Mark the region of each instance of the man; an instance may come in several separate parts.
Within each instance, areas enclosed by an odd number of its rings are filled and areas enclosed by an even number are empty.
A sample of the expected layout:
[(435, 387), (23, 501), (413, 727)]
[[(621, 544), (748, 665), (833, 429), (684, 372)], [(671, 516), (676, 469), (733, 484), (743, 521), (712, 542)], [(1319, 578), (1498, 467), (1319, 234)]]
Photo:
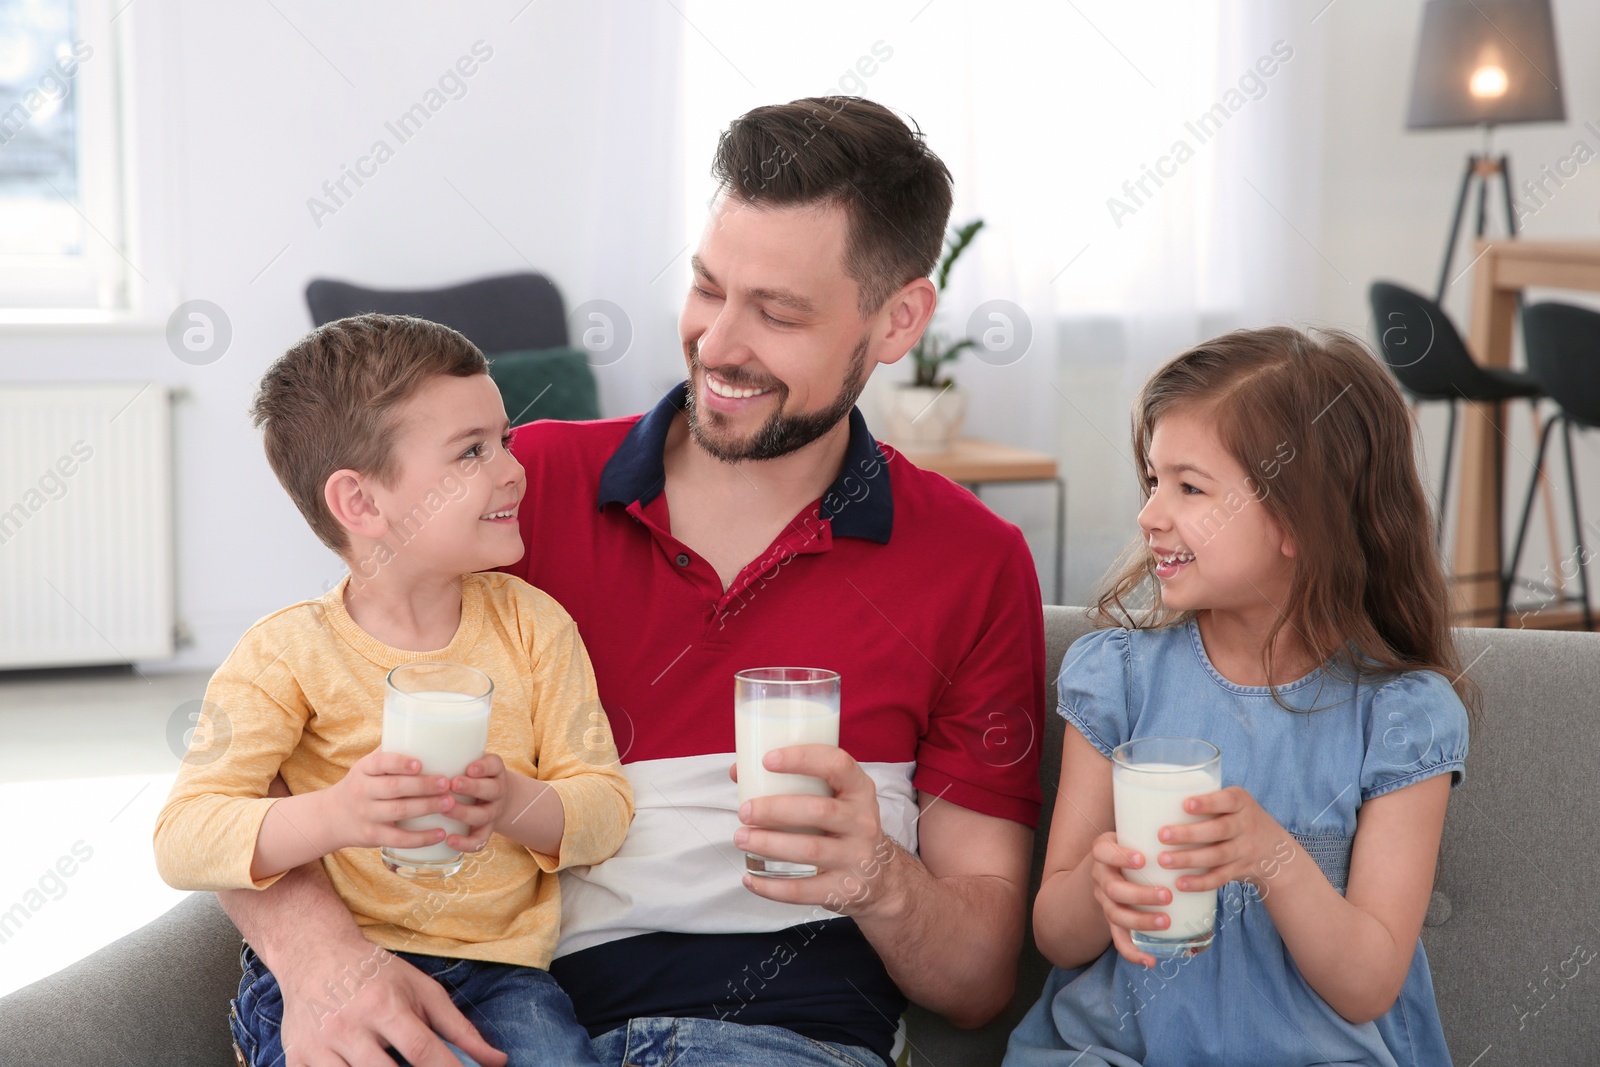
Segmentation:
[[(982, 1025), (1008, 1003), (1022, 937), (1031, 835), (1039, 809), (1036, 739), (1042, 730), (1043, 638), (1039, 588), (1025, 541), (967, 493), (875, 444), (854, 405), (874, 365), (897, 362), (921, 335), (936, 307), (930, 274), (939, 254), (951, 204), (949, 171), (902, 122), (880, 104), (837, 96), (757, 109), (735, 121), (720, 141), (713, 170), (723, 186), (697, 251), (680, 329), (689, 379), (642, 418), (519, 427), (511, 447), (529, 475), (519, 518), (528, 553), (510, 570), (556, 597), (578, 622), (638, 808), (626, 845), (611, 861), (562, 874), (563, 937), (552, 972), (569, 992), (604, 1064), (830, 1062), (887, 1059), (907, 997), (965, 1026)], [(504, 1062), (437, 989), (398, 959), (378, 967), (317, 867), (308, 867), (263, 893), (225, 894), (223, 905), (283, 985), (288, 1064), (368, 1066), (390, 1045), (419, 1067), (453, 1064), (437, 1032), (486, 1065)], [(799, 745), (768, 756), (769, 769), (826, 778), (835, 797), (767, 797), (739, 807), (732, 778), (732, 673), (749, 666), (829, 667), (843, 675), (841, 746)], [(743, 852), (818, 866), (813, 878), (769, 879), (744, 874)]]

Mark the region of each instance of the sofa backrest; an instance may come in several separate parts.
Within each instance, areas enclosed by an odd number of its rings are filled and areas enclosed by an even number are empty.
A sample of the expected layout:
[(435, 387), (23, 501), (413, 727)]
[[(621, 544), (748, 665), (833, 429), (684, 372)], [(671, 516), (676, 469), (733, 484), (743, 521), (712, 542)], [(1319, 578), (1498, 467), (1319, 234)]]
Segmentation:
[(1451, 793), (1434, 902), (1423, 935), (1452, 1057), (1459, 1064), (1596, 1065), (1600, 1058), (1600, 772), (1600, 634), (1472, 629), (1457, 632), (1462, 661), (1483, 693), (1483, 716), (1473, 726), (1465, 781)]
[[(974, 1030), (959, 1030), (939, 1016), (914, 1004), (907, 1012), (908, 1064), (912, 1067), (986, 1067), (1000, 1063), (1011, 1030), (1037, 999), (1051, 967), (1034, 945), (1030, 921), (1025, 926), (1025, 941), (1013, 998), (1006, 1011), (988, 1025)], [(1046, 606), (1046, 706), (1039, 775), (1045, 800), (1035, 838), (1027, 899), (1029, 919), (1040, 881), (1059, 776), (1065, 721), (1057, 712), (1057, 689), (1055, 681), (1066, 653), (1072, 643), (1092, 629), (1083, 608)]]
[[(1485, 712), (1473, 728), (1466, 782), (1451, 794), (1435, 902), (1423, 933), (1452, 1056), (1459, 1067), (1592, 1067), (1600, 1061), (1600, 803), (1595, 789), (1600, 761), (1600, 635), (1498, 630), (1459, 631), (1462, 658), (1484, 695)], [(238, 972), (238, 936), (210, 894), (196, 894), (168, 914), (73, 966), (0, 1000), (0, 1061), (11, 1067), (67, 1063), (159, 1062), (168, 1067), (204, 1067), (232, 1062), (224, 1019)], [(919, 1008), (910, 1011), (909, 1060), (920, 1067), (975, 1067), (999, 1063), (1010, 1030), (1037, 997), (1049, 969), (1028, 937), (1012, 1004), (1001, 1018), (977, 1031), (959, 1031)], [(1038, 884), (1058, 777), (1064, 722), (1055, 712), (1055, 675), (1070, 643), (1089, 629), (1081, 609), (1046, 607), (1048, 702), (1040, 774), (1047, 802), (1035, 846), (1030, 905)]]
[[(1447, 1038), (1457, 1067), (1521, 1064), (1593, 1066), (1600, 1062), (1600, 644), (1600, 634), (1468, 629), (1457, 631), (1461, 658), (1483, 695), (1483, 715), (1473, 724), (1466, 779), (1451, 795), (1434, 898), (1423, 934)], [(922, 1067), (999, 1064), (1009, 1032), (1036, 999), (1050, 968), (1033, 944), (1030, 922), (1013, 1002), (1001, 1017), (981, 1030), (961, 1031), (918, 1007), (909, 1012), (909, 1063)], [(1046, 607), (1047, 712), (1041, 757), (1041, 780), (1046, 802), (1035, 844), (1029, 907), (1039, 884), (1059, 773), (1064, 721), (1056, 712), (1055, 678), (1070, 643), (1091, 629), (1082, 608)]]

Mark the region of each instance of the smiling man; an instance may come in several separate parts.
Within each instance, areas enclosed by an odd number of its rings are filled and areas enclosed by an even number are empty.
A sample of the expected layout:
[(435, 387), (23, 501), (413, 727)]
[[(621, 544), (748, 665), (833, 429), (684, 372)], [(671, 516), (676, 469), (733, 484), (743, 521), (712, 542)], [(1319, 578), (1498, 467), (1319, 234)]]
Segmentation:
[[(931, 281), (951, 208), (950, 174), (939, 159), (887, 108), (837, 96), (757, 109), (735, 121), (720, 141), (713, 169), (722, 186), (696, 253), (679, 329), (688, 377), (646, 415), (582, 424), (543, 422), (518, 428), (511, 448), (529, 476), (518, 519), (528, 551), (510, 570), (554, 596), (578, 622), (638, 809), (625, 846), (607, 863), (562, 873), (563, 936), (551, 971), (568, 991), (603, 1064), (852, 1064), (878, 1066), (891, 1056), (907, 997), (967, 1027), (989, 1021), (1009, 1000), (1023, 929), (1031, 834), (1037, 818), (1044, 651), (1039, 587), (1026, 541), (966, 492), (875, 442), (855, 404), (873, 367), (899, 361), (924, 331), (937, 301)], [(430, 1028), (485, 1062), (500, 1062), (463, 1018), (397, 959), (355, 989), (349, 1009), (319, 1016), (309, 1002), (371, 950), (331, 909), (320, 872), (310, 870), (254, 897), (230, 896), (223, 903), (284, 984), (289, 1063), (367, 1065), (388, 1044), (422, 1067), (455, 1063)], [(840, 746), (797, 746), (768, 756), (768, 768), (826, 778), (834, 797), (768, 797), (739, 806), (733, 766), (732, 674), (743, 668), (793, 664), (830, 668), (843, 675)], [(765, 879), (744, 874), (743, 851), (819, 866), (813, 878)]]

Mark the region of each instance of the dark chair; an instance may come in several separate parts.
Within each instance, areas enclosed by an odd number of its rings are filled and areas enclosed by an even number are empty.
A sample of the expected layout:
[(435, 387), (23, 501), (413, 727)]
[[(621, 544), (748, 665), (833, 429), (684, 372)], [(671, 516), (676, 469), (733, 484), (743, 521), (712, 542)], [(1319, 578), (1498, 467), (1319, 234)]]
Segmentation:
[(1584, 629), (1594, 630), (1587, 574), (1587, 554), (1580, 511), (1572, 443), (1572, 428), (1600, 428), (1600, 313), (1580, 307), (1551, 302), (1526, 306), (1521, 314), (1529, 372), (1547, 396), (1557, 404), (1557, 410), (1542, 427), (1533, 475), (1508, 570), (1504, 573), (1503, 605), (1509, 602), (1510, 589), (1521, 555), (1532, 508), (1533, 493), (1541, 477), (1547, 445), (1556, 426), (1562, 426), (1568, 489)]
[[(1482, 366), (1474, 360), (1444, 310), (1431, 299), (1396, 284), (1379, 281), (1370, 286), (1369, 297), (1374, 316), (1379, 354), (1413, 403), (1443, 401), (1450, 405), (1442, 477), (1437, 503), (1436, 537), (1442, 540), (1452, 466), (1459, 402), (1498, 403), (1514, 399), (1529, 399), (1537, 425), (1537, 402), (1543, 394), (1537, 382), (1527, 373)], [(1496, 436), (1496, 516), (1503, 515), (1504, 460), (1502, 439)]]
[(306, 299), (314, 324), (319, 326), (338, 319), (368, 312), (411, 315), (446, 325), (462, 333), (487, 355), (516, 351), (556, 348), (568, 345), (568, 333), (562, 296), (551, 281), (538, 273), (520, 273), (481, 279), (446, 288), (423, 290), (378, 290), (325, 279), (312, 280), (306, 288)]
[(552, 282), (538, 273), (521, 273), (481, 279), (446, 288), (426, 290), (378, 290), (320, 278), (308, 284), (305, 297), (315, 325), (368, 312), (411, 315), (452, 327), (473, 342), (491, 361), (490, 375), (499, 387), (513, 425), (544, 418), (575, 420), (599, 418), (598, 388), (585, 353), (567, 348), (568, 331), (562, 297)]

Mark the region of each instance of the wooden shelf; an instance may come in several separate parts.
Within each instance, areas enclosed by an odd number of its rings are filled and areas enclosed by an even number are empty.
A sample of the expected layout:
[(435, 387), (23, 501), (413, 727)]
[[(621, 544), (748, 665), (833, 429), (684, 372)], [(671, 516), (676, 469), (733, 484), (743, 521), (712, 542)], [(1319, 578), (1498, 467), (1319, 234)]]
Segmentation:
[(925, 451), (895, 447), (908, 461), (925, 470), (940, 474), (959, 484), (967, 485), (976, 496), (982, 485), (990, 483), (1050, 482), (1055, 489), (1055, 565), (1054, 604), (1063, 600), (1066, 541), (1066, 484), (1060, 477), (1057, 460), (1052, 456), (979, 439), (961, 438), (947, 450)]
[(1058, 463), (1052, 456), (979, 439), (963, 438), (956, 441), (949, 450), (927, 451), (899, 449), (906, 458), (920, 468), (941, 474), (955, 482), (970, 484), (1015, 481), (1051, 480), (1058, 476)]

